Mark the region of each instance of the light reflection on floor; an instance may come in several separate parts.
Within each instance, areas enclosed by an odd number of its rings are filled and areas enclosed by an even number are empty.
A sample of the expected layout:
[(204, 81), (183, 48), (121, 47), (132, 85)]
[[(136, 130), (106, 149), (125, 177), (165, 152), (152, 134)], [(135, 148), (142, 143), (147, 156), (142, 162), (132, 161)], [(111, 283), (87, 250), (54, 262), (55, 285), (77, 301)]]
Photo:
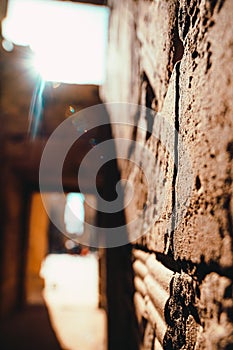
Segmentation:
[(94, 253), (86, 256), (73, 256), (66, 254), (52, 254), (46, 257), (41, 269), (41, 276), (45, 281), (45, 286), (43, 294), (47, 307), (48, 307), (52, 325), (63, 348), (67, 350), (106, 350), (106, 316), (104, 311), (98, 308), (98, 261)]

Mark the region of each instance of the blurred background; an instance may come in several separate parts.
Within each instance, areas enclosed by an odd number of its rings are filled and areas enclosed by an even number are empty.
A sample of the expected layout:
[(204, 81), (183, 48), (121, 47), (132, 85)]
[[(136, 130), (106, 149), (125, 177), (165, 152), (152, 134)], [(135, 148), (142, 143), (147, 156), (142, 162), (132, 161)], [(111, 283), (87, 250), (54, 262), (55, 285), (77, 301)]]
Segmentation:
[[(1, 215), (0, 222), (1, 233), (0, 240), (0, 307), (1, 325), (0, 336), (1, 346), (4, 350), (17, 348), (24, 349), (106, 349), (107, 344), (105, 266), (105, 253), (103, 249), (91, 248), (78, 243), (78, 236), (85, 234), (89, 242), (92, 234), (85, 225), (85, 220), (94, 225), (99, 219), (97, 212), (85, 204), (87, 197), (89, 202), (95, 203), (92, 185), (85, 178), (85, 193), (79, 193), (76, 177), (78, 167), (85, 154), (100, 141), (111, 137), (111, 132), (108, 126), (88, 130), (78, 143), (74, 144), (68, 155), (63, 168), (63, 187), (66, 194), (66, 204), (62, 202), (60, 194), (54, 191), (52, 170), (48, 182), (48, 192), (45, 194), (50, 204), (50, 214), (45, 211), (39, 191), (39, 168), (41, 156), (47, 140), (59, 124), (77, 112), (87, 107), (101, 103), (99, 88), (104, 83), (107, 50), (109, 10), (105, 1), (78, 1), (1, 0), (0, 5), (1, 35), (0, 54), (0, 90), (1, 146), (0, 161), (1, 165), (0, 186)], [(97, 187), (100, 192), (104, 192), (103, 185), (109, 182), (109, 172), (118, 173), (114, 167), (108, 167), (99, 172), (97, 178)], [(62, 234), (48, 217), (58, 217), (66, 223), (67, 235)], [(71, 210), (76, 212), (79, 218), (78, 224), (72, 221)], [(89, 163), (87, 171), (91, 171), (93, 165)]]

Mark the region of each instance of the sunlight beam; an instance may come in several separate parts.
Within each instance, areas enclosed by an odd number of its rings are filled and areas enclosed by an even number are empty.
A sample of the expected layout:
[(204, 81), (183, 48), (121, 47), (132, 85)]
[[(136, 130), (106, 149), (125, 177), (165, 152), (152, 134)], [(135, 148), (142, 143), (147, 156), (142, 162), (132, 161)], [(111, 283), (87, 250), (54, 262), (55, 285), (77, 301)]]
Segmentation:
[(29, 0), (9, 0), (7, 16), (2, 23), (2, 34), (5, 39), (17, 45), (29, 46), (35, 54), (34, 57), (34, 66), (44, 80), (67, 83), (86, 84), (94, 84), (99, 85), (103, 84), (105, 77), (106, 56), (108, 36), (108, 30), (109, 8), (102, 6), (88, 5), (69, 2)]

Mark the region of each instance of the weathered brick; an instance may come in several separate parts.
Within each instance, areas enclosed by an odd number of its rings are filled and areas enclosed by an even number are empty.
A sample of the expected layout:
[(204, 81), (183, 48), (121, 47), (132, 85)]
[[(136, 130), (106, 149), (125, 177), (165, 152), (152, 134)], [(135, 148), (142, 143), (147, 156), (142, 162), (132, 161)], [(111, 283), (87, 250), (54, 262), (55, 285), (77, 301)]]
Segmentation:
[(233, 307), (232, 296), (233, 292), (232, 287), (232, 281), (228, 278), (221, 276), (214, 272), (213, 272), (206, 276), (200, 287), (200, 299), (197, 305), (201, 322), (201, 326), (197, 341), (197, 348), (206, 349), (230, 349), (233, 345), (233, 330), (232, 323)]
[[(185, 50), (180, 69), (179, 106), (179, 125), (183, 144), (191, 159), (191, 169), (188, 168), (183, 159), (183, 151), (179, 152), (179, 168), (176, 187), (177, 205), (183, 205), (184, 184), (184, 177), (192, 171), (194, 178), (193, 188), (187, 213), (179, 228), (175, 231), (174, 244), (175, 258), (183, 258), (197, 262), (203, 257), (207, 261), (214, 260), (225, 266), (232, 266), (232, 213), (230, 208), (232, 195), (232, 160), (228, 150), (232, 141), (232, 130), (233, 126), (232, 117), (233, 106), (231, 77), (233, 68), (232, 53), (232, 35), (231, 16), (233, 5), (232, 1), (225, 1), (221, 9), (216, 5), (215, 9), (207, 11), (209, 2), (202, 1), (195, 26), (190, 27), (184, 42)], [(207, 18), (207, 23), (204, 27), (203, 22)], [(210, 26), (210, 21), (214, 22), (214, 26)], [(178, 209), (177, 216), (178, 221), (180, 213)], [(210, 19), (210, 11), (214, 14)]]
[[(134, 199), (126, 209), (126, 223), (139, 216), (139, 224), (129, 230), (129, 237), (135, 244), (133, 268), (135, 273), (135, 304), (141, 324), (143, 319), (147, 321), (143, 341), (145, 348), (164, 349), (229, 349), (233, 346), (232, 333), (232, 312), (233, 218), (233, 188), (232, 184), (233, 164), (233, 102), (232, 87), (233, 56), (232, 23), (233, 1), (227, 0), (134, 1), (127, 1), (123, 10), (121, 1), (112, 1), (114, 12), (110, 32), (114, 36), (119, 31), (117, 49), (126, 45), (125, 49), (114, 54), (112, 45), (109, 68), (113, 68), (114, 57), (121, 62), (127, 57), (134, 57), (128, 65), (117, 70), (117, 74), (109, 76), (114, 88), (110, 91), (108, 101), (138, 102), (156, 112), (149, 121), (143, 110), (136, 119), (138, 127), (147, 127), (149, 123), (153, 124), (154, 137), (139, 129), (135, 131), (113, 127), (114, 136), (133, 137), (143, 148), (129, 153), (129, 162), (120, 163), (121, 177), (130, 181), (134, 190)], [(126, 39), (126, 23), (132, 23), (131, 14), (135, 27)], [(142, 171), (133, 161), (145, 168), (149, 178), (149, 183)], [(116, 121), (117, 115), (110, 112), (111, 119)], [(126, 190), (125, 197), (127, 202), (131, 191)], [(128, 115), (128, 120), (134, 120), (135, 114)], [(132, 94), (132, 85), (135, 89)]]
[(137, 15), (137, 27), (136, 29), (137, 37), (140, 43), (140, 69), (145, 72), (154, 90), (157, 110), (161, 111), (167, 91), (170, 77), (175, 63), (182, 53), (182, 43), (179, 41), (177, 29), (177, 9), (178, 1), (174, 0), (162, 1), (164, 0), (154, 1), (146, 1), (140, 0), (138, 3), (136, 17)]

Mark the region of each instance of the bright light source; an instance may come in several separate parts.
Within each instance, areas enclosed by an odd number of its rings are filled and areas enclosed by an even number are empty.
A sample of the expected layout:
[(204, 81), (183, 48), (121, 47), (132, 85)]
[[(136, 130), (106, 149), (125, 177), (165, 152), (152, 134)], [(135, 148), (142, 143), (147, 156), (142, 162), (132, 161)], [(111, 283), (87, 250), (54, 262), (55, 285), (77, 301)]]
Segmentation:
[(66, 228), (66, 231), (71, 234), (73, 234), (82, 235), (84, 231), (84, 218), (85, 220), (84, 202), (85, 198), (83, 194), (77, 193), (69, 193), (67, 196), (67, 202), (65, 208), (64, 216), (64, 220)]
[(2, 24), (2, 32), (5, 39), (19, 45), (29, 45), (35, 53), (34, 65), (44, 80), (68, 83), (87, 84), (95, 84), (99, 85), (103, 83), (105, 75), (109, 11), (108, 7), (79, 4), (70, 2), (34, 0), (9, 0), (7, 17)]

